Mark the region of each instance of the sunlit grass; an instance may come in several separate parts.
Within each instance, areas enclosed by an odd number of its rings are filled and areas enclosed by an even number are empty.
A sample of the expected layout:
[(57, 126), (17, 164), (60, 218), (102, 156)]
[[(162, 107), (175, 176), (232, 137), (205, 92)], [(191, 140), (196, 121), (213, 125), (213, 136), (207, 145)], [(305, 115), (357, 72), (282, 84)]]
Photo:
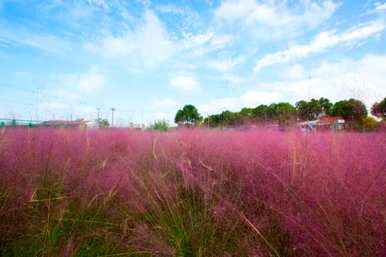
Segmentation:
[(0, 133), (0, 256), (7, 256), (220, 256), (384, 256), (386, 247), (384, 242), (386, 203), (386, 134), (326, 133), (305, 135), (294, 132), (279, 132), (261, 129), (253, 131), (215, 131), (191, 130), (161, 133), (114, 130), (93, 131), (42, 129), (11, 129)]

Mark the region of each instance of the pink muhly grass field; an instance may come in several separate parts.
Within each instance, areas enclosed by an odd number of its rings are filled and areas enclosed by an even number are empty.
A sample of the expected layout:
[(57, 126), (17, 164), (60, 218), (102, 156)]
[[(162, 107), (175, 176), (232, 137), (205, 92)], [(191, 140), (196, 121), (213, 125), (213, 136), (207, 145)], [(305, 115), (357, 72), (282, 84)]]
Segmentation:
[(50, 129), (39, 128), (35, 129), (12, 129), (0, 131), (0, 256), (277, 256), (316, 256), (363, 257), (386, 256), (386, 133), (318, 133), (306, 134), (259, 129), (247, 131), (182, 130), (164, 133), (131, 131), (118, 129), (94, 130)]

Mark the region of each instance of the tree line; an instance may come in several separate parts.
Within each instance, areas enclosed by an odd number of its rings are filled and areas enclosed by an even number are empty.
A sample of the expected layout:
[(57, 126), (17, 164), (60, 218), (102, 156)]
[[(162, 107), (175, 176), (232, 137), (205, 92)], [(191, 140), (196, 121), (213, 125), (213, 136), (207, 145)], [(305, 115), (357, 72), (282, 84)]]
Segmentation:
[[(293, 105), (287, 102), (273, 103), (269, 105), (260, 105), (254, 108), (243, 108), (238, 112), (232, 112), (227, 110), (217, 114), (210, 115), (204, 118), (202, 116), (194, 105), (189, 104), (177, 111), (175, 118), (175, 123), (180, 124), (190, 125), (194, 126), (199, 124), (210, 127), (235, 126), (244, 124), (257, 122), (270, 123), (274, 122), (283, 125), (287, 125), (297, 121), (306, 121), (315, 120), (321, 117), (326, 116), (342, 117), (347, 123), (353, 126), (357, 126), (363, 123), (372, 123), (377, 122), (372, 117), (368, 118), (368, 112), (364, 103), (357, 99), (352, 99), (338, 101), (333, 103), (328, 99), (323, 97), (318, 99), (312, 99), (308, 101), (302, 100)], [(377, 117), (385, 119), (386, 113), (386, 97), (380, 102), (374, 103), (371, 109), (371, 114)]]

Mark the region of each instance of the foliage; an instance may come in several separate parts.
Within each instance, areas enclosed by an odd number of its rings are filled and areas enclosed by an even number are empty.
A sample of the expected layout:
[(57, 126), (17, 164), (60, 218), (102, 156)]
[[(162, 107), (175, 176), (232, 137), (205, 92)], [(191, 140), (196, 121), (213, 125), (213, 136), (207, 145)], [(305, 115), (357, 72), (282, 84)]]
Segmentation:
[(151, 123), (150, 128), (151, 130), (166, 131), (169, 129), (169, 125), (167, 121), (165, 120), (159, 120), (155, 121), (152, 125)]
[(239, 118), (243, 121), (249, 121), (253, 120), (254, 116), (255, 116), (254, 109), (252, 108), (247, 108), (245, 107), (244, 109), (243, 107), (239, 113)]
[(315, 133), (308, 136), (294, 132), (281, 132), (264, 129), (241, 131), (180, 130), (163, 133), (120, 130), (84, 130), (35, 128), (11, 128), (0, 132), (0, 256), (45, 256), (138, 256), (181, 256), (186, 257), (233, 256), (314, 257), (326, 256), (383, 257), (386, 253), (384, 244), (386, 201), (385, 150), (385, 133)]
[(348, 100), (344, 100), (336, 102), (333, 107), (332, 111), (332, 115), (336, 116), (340, 116), (347, 121), (352, 122), (360, 122), (363, 118), (367, 117), (367, 110), (364, 104), (359, 100), (354, 99), (350, 99)]
[(365, 131), (372, 131), (376, 129), (377, 127), (377, 122), (375, 118), (370, 116), (366, 116), (368, 117), (362, 119), (362, 126)]
[(189, 105), (186, 105), (181, 109), (177, 111), (175, 118), (175, 123), (181, 123), (179, 122), (186, 123), (195, 124), (199, 123), (202, 119), (202, 117), (199, 113), (196, 107), (192, 105), (188, 104)]
[(378, 103), (374, 103), (371, 109), (371, 112), (374, 116), (385, 119), (386, 117), (386, 96), (382, 101)]
[(309, 102), (302, 100), (296, 103), (296, 107), (298, 114), (299, 118), (303, 120), (314, 120), (321, 116), (326, 116), (330, 115), (332, 106), (333, 106), (327, 98), (320, 98), (319, 100), (313, 99), (312, 98)]
[(258, 105), (254, 110), (254, 117), (259, 121), (267, 121), (269, 119), (268, 115), (268, 111), (269, 107), (266, 105)]
[(106, 119), (100, 119), (98, 120), (99, 128), (106, 128), (110, 127), (109, 121)]
[(270, 105), (272, 115), (271, 113), (271, 117), (276, 120), (280, 123), (284, 123), (295, 119), (296, 117), (296, 108), (289, 103), (284, 102), (280, 102), (282, 103), (274, 104)]

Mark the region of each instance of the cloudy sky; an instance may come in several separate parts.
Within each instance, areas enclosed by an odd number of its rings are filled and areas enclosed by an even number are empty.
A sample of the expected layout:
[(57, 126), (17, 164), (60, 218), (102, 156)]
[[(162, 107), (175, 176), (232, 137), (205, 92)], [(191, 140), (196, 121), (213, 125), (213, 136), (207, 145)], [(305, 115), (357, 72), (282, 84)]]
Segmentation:
[(236, 111), (243, 107), (254, 107), (261, 104), (283, 101), (294, 103), (299, 100), (325, 96), (334, 101), (350, 97), (359, 98), (368, 104), (386, 97), (386, 1), (320, 0), (282, 0), (182, 0), (178, 1), (124, 0), (0, 0), (0, 117), (12, 117), (28, 119), (43, 119), (96, 118), (98, 107), (103, 117), (108, 117), (110, 108), (115, 106), (118, 123), (147, 122), (162, 118), (172, 121), (177, 108), (189, 103), (196, 105), (203, 115), (229, 110)]

